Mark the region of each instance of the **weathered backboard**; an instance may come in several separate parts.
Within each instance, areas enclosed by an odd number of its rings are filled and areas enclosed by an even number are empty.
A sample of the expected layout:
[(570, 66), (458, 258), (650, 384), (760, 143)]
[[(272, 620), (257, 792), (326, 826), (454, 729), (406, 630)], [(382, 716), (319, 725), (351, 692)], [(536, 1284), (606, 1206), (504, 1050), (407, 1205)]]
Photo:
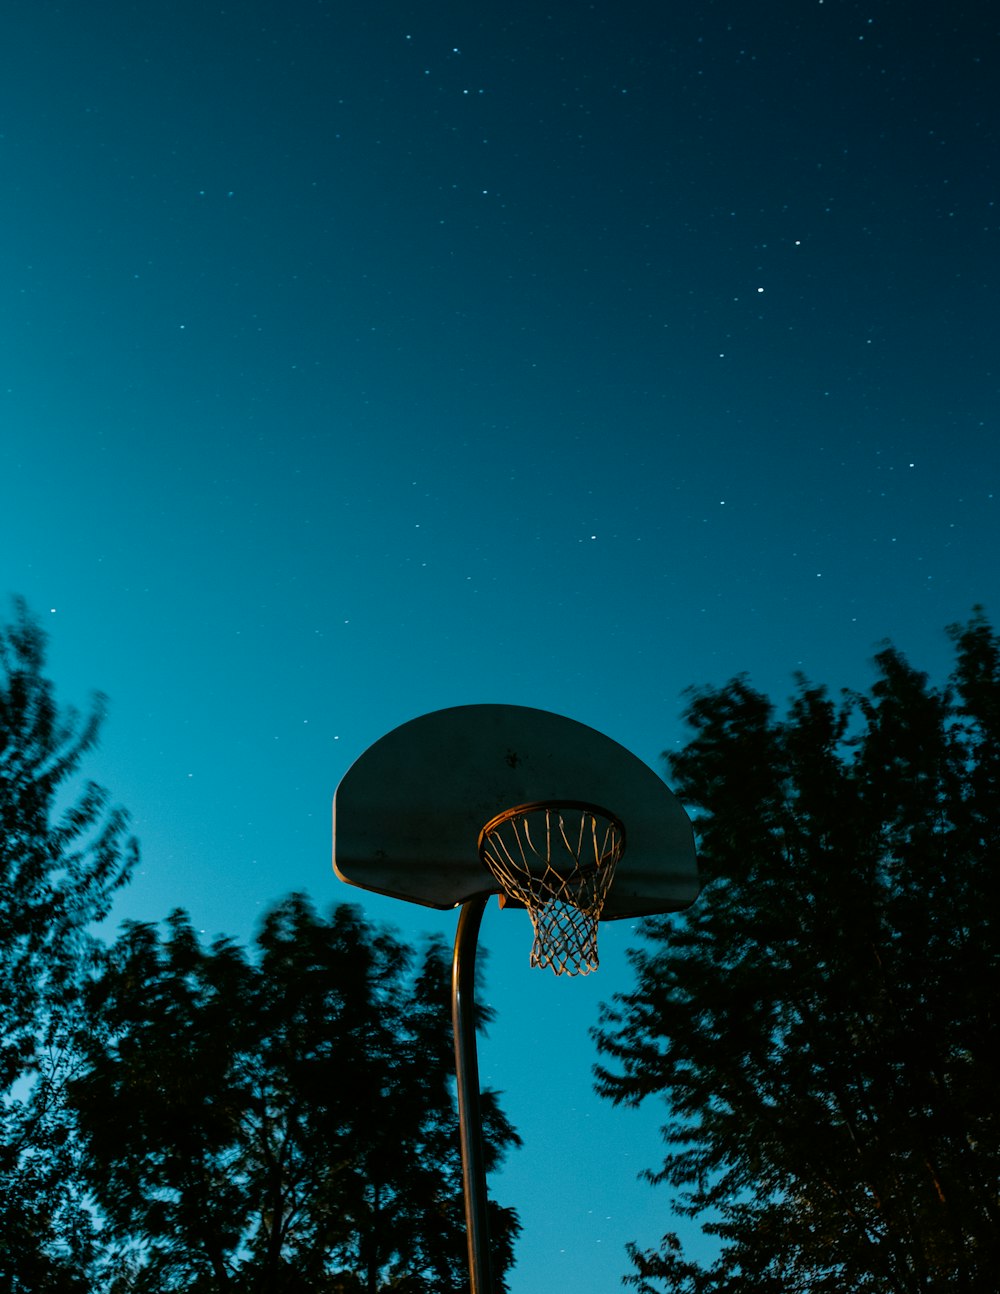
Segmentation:
[(455, 907), (476, 896), (499, 892), (498, 885), (477, 856), (480, 828), (508, 807), (539, 801), (584, 801), (612, 811), (625, 825), (626, 847), (601, 916), (604, 921), (684, 909), (696, 898), (699, 888), (692, 829), (685, 811), (662, 780), (648, 766), (616, 742), (578, 721), (533, 708), (496, 703), (446, 708), (409, 721), (375, 742), (346, 772), (334, 797), (334, 869), (340, 879), (356, 886), (440, 909)]

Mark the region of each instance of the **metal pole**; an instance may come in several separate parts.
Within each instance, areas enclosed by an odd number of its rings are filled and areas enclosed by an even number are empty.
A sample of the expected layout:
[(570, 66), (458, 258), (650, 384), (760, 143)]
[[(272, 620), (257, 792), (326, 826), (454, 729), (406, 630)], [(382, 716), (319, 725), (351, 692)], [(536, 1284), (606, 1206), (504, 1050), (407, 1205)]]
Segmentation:
[(475, 1020), (475, 966), (478, 935), (488, 896), (465, 901), (460, 912), (455, 941), (452, 974), (452, 1011), (455, 1045), (457, 1089), (470, 1276), (470, 1294), (494, 1294), (488, 1218), (487, 1191), (483, 1143)]

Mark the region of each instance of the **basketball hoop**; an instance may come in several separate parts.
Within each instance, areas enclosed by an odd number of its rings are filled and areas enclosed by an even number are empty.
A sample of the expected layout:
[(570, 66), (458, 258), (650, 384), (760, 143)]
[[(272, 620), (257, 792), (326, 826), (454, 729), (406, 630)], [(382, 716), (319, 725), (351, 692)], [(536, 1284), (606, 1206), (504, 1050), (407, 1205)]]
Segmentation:
[[(452, 967), (452, 1012), (471, 1294), (493, 1294), (486, 1168), (476, 1047), (475, 962), (480, 921), (489, 898), (501, 889), (501, 905), (528, 907), (534, 930), (531, 964), (551, 967), (556, 974), (585, 974), (597, 967), (598, 922), (683, 910), (697, 897), (699, 886), (692, 826), (682, 806), (654, 771), (612, 739), (574, 720), (530, 707), (487, 704), (450, 707), (410, 720), (382, 736), (352, 764), (338, 786), (334, 801), (334, 868), (341, 881), (375, 892), (442, 910), (460, 907)], [(630, 848), (623, 858), (626, 826)], [(614, 814), (596, 806), (614, 804)]]
[(616, 815), (589, 803), (571, 801), (541, 801), (512, 807), (488, 821), (479, 834), (479, 857), (503, 889), (501, 901), (526, 907), (535, 930), (530, 965), (550, 968), (557, 974), (586, 974), (598, 967), (597, 933), (601, 912), (625, 845), (625, 828)]

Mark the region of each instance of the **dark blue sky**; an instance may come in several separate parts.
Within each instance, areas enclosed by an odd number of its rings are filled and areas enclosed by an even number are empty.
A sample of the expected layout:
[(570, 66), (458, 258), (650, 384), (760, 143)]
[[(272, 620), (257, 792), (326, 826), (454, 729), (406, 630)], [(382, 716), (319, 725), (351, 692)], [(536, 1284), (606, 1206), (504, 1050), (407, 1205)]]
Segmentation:
[[(872, 654), (887, 636), (935, 674), (948, 668), (945, 624), (997, 603), (997, 25), (988, 7), (842, 3), (538, 4), (141, 3), (17, 0), (6, 8), (0, 41), (1, 587), (24, 594), (51, 631), (53, 672), (70, 700), (102, 687), (114, 704), (95, 771), (134, 813), (145, 858), (119, 914), (153, 919), (182, 904), (206, 930), (247, 937), (264, 905), (294, 886), (325, 903), (350, 897), (407, 932), (454, 929), (454, 918), (343, 890), (329, 872), (329, 800), (346, 766), (388, 728), (438, 706), (494, 700), (554, 709), (603, 730), (652, 764), (681, 738), (682, 689), (744, 670), (780, 700), (797, 668), (834, 687), (865, 685)], [(528, 930), (495, 911), (484, 926), (490, 995), (501, 1013), (482, 1059), (528, 1142), (499, 1188), (527, 1224), (514, 1294), (532, 1294), (540, 1273), (583, 1294), (616, 1288), (626, 1238), (651, 1246), (666, 1227), (666, 1196), (633, 1180), (657, 1156), (656, 1115), (614, 1113), (589, 1096), (589, 1025), (599, 999), (627, 986), (627, 928), (607, 926), (601, 973), (568, 986), (527, 970)]]

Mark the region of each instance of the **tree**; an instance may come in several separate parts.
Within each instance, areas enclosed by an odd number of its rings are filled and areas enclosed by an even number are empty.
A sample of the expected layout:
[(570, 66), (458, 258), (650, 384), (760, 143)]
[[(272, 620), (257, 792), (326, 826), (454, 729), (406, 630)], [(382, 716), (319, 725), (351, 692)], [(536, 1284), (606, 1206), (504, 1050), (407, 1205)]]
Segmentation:
[[(371, 928), (354, 907), (343, 905), (322, 921), (302, 896), (292, 895), (267, 914), (252, 959), (227, 939), (202, 949), (184, 912), (173, 913), (163, 934), (148, 923), (127, 925), (93, 984), (83, 1072), (69, 1088), (84, 1140), (86, 1177), (120, 1247), (123, 1271), (114, 1291), (311, 1291), (333, 1293), (459, 1294), (466, 1286), (460, 1160), (453, 1089), (446, 949), (432, 940), (419, 956), (389, 933)], [(518, 1140), (491, 1094), (486, 1101), (488, 1139), (494, 1163)], [(494, 1210), (505, 1268), (510, 1265), (517, 1220), (511, 1211)]]
[(70, 1056), (66, 1046), (88, 961), (97, 945), (89, 927), (107, 915), (115, 891), (127, 881), (137, 855), (124, 812), (110, 805), (107, 793), (93, 782), (75, 782), (82, 763), (97, 741), (105, 709), (104, 697), (96, 696), (84, 718), (57, 705), (52, 684), (45, 675), (45, 636), (19, 601), (12, 624), (0, 627), (0, 1282), (11, 1291), (68, 1291), (86, 1288), (84, 1272), (89, 1253), (89, 1220), (73, 1188), (72, 1156), (61, 1092)]
[(687, 1257), (675, 1233), (668, 1233), (657, 1251), (631, 1247), (634, 1270), (625, 1280), (643, 1292), (835, 1291), (839, 1294), (994, 1291), (1000, 1263), (1000, 1033), (996, 1003), (1000, 949), (1000, 642), (980, 612), (968, 625), (951, 630), (958, 659), (949, 686), (936, 689), (890, 645), (876, 656), (877, 679), (867, 695), (831, 696), (801, 679), (785, 718), (743, 678), (692, 695), (685, 715), (694, 735), (680, 753), (668, 757), (673, 785), (694, 813), (705, 889), (690, 913), (643, 923), (644, 945), (631, 953), (636, 985), (604, 1008), (596, 1041), (607, 1062), (597, 1069), (599, 1092), (621, 1104), (666, 1096), (671, 1110), (663, 1164), (648, 1176), (677, 1192), (676, 1214), (699, 1219), (721, 1242), (718, 1258), (707, 1266)]

